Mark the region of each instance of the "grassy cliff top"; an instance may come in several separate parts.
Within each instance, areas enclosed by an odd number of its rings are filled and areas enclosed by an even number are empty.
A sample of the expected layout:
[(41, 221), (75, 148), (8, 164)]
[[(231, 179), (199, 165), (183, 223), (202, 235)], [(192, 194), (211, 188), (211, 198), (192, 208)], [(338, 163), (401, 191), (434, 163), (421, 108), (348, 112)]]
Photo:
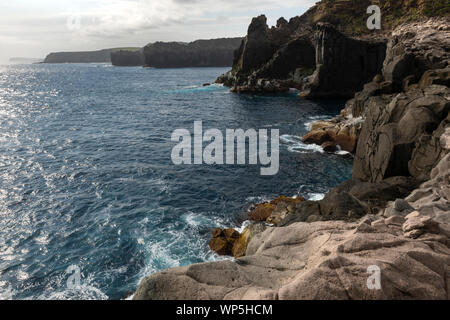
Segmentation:
[(388, 32), (392, 30), (400, 24), (413, 21), (417, 21), (431, 17), (446, 16), (450, 16), (450, 5), (448, 0), (322, 0), (306, 12), (301, 18), (310, 23), (325, 22), (332, 23), (341, 31), (349, 35), (362, 35), (373, 31), (368, 30), (366, 24), (369, 16), (366, 12), (367, 8), (373, 4), (377, 5), (381, 8), (382, 20), (382, 29), (380, 33)]

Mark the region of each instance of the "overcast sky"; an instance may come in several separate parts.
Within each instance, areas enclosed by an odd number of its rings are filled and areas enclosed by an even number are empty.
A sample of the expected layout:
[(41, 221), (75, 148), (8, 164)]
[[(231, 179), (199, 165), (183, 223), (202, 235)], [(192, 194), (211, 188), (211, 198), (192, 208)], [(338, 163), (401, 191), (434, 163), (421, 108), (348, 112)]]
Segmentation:
[(78, 1), (60, 0), (0, 0), (0, 63), (5, 63), (12, 57), (42, 58), (51, 51), (70, 51), (93, 50), (105, 48), (133, 46), (142, 46), (153, 41), (188, 41), (224, 37), (244, 36), (251, 18), (260, 14), (266, 14), (271, 25), (282, 15), (287, 19), (302, 13), (316, 2), (316, 0), (248, 0), (244, 1), (230, 0), (106, 0), (82, 0)]

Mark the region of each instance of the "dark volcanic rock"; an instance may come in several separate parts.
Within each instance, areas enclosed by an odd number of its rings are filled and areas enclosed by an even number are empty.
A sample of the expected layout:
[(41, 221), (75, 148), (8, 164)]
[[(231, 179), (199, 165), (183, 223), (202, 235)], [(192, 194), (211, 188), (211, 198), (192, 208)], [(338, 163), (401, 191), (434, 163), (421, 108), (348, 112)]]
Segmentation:
[(143, 50), (141, 49), (136, 51), (128, 50), (120, 50), (112, 52), (111, 53), (111, 63), (116, 66), (143, 66), (144, 64), (144, 59)]
[(147, 67), (164, 68), (197, 67), (224, 67), (231, 66), (233, 61), (234, 53), (241, 43), (242, 38), (222, 38), (224, 39), (198, 40), (190, 43), (170, 42), (157, 42), (144, 47), (145, 64)]
[(267, 25), (267, 18), (263, 15), (253, 19), (249, 27), (247, 37), (242, 42), (237, 54), (238, 58), (237, 63), (243, 73), (247, 73), (260, 66), (269, 60), (275, 52), (276, 48), (275, 44), (272, 43), (271, 38), (270, 31)]
[(234, 87), (232, 91), (241, 92), (283, 92), (291, 87), (304, 90), (302, 96), (310, 98), (335, 98), (350, 97), (358, 91), (380, 71), (385, 57), (386, 45), (383, 41), (370, 41), (356, 40), (346, 36), (329, 24), (320, 24), (316, 26), (305, 24), (299, 24), (299, 20), (293, 19), (288, 23), (283, 19), (276, 27), (269, 28), (266, 23), (266, 16), (260, 16), (253, 19), (248, 30), (248, 34), (236, 53), (232, 72), (219, 78), (218, 82)]
[(364, 84), (372, 80), (375, 75), (381, 71), (386, 53), (386, 44), (381, 41), (365, 41), (352, 39), (347, 37), (338, 31), (330, 24), (319, 24), (314, 35), (314, 40), (316, 56), (316, 69), (308, 84), (305, 84), (305, 91), (302, 95), (309, 98), (349, 98), (362, 89)]

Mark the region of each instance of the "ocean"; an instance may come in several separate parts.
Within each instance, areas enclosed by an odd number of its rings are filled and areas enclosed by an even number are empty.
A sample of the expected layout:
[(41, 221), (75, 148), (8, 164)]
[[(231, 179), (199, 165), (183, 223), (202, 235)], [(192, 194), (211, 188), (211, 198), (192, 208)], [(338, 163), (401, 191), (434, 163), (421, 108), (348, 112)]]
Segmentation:
[[(328, 190), (351, 177), (352, 157), (342, 152), (327, 155), (317, 146), (302, 144), (301, 138), (314, 120), (332, 118), (343, 108), (343, 101), (318, 102), (302, 100), (295, 91), (281, 95), (237, 95), (220, 85), (202, 86), (215, 80), (226, 68), (147, 69), (135, 67), (113, 67), (107, 64), (72, 64), (50, 65), (0, 65), (0, 299), (126, 299), (135, 289), (143, 277), (164, 269), (195, 263), (222, 259), (209, 250), (208, 243), (214, 227), (242, 228), (249, 205), (269, 200), (281, 195), (320, 199)], [(202, 120), (204, 129), (280, 129), (280, 170), (276, 176), (260, 176), (260, 165), (173, 165), (171, 158), (172, 147), (171, 134), (177, 128), (193, 131), (194, 121)], [(79, 277), (79, 286), (70, 286), (76, 273)]]

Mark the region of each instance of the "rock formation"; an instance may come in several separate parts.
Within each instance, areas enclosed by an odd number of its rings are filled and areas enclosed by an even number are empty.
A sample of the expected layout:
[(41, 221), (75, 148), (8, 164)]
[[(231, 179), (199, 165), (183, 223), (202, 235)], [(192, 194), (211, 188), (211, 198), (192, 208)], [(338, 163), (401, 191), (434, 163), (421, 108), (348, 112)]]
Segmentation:
[(263, 15), (253, 19), (248, 29), (248, 34), (235, 54), (235, 58), (232, 71), (218, 78), (217, 82), (232, 86), (232, 91), (239, 92), (283, 92), (293, 88), (301, 89), (303, 97), (314, 98), (333, 98), (350, 97), (375, 75), (380, 71), (385, 57), (385, 43), (381, 41), (363, 41), (349, 38), (329, 24), (303, 25), (301, 18), (294, 18), (287, 22), (283, 19), (279, 20), (276, 27), (268, 28), (265, 15)]
[(144, 47), (145, 66), (149, 67), (160, 68), (200, 67), (227, 67), (232, 65), (234, 52), (240, 45), (242, 38), (222, 38), (224, 39), (198, 40), (190, 43), (172, 42), (157, 42)]
[(300, 17), (291, 18), (289, 22), (280, 17), (275, 27), (268, 28), (265, 15), (253, 19), (249, 27), (248, 32), (235, 56), (232, 70), (218, 78), (217, 82), (233, 88), (233, 92), (283, 92), (291, 88), (296, 88), (302, 91), (302, 96), (306, 98), (350, 98), (380, 71), (386, 54), (386, 39), (391, 31), (402, 23), (420, 20), (432, 16), (445, 16), (450, 14), (450, 9), (444, 0), (417, 1), (381, 0), (376, 2), (383, 10), (383, 28), (379, 31), (372, 31), (367, 28), (366, 22), (368, 17), (366, 11), (373, 1), (365, 0), (358, 1), (342, 0), (338, 1), (320, 1)]
[(143, 66), (145, 62), (144, 60), (143, 49), (138, 49), (140, 50), (119, 50), (111, 52), (111, 61), (112, 65), (117, 66)]
[[(369, 176), (379, 180), (391, 176), (411, 174), (416, 177), (427, 178), (421, 172), (430, 170), (440, 158), (440, 149), (436, 139), (448, 122), (446, 118), (448, 111), (448, 86), (450, 82), (449, 56), (450, 46), (449, 18), (439, 18), (426, 22), (401, 25), (394, 31), (388, 44), (386, 56), (381, 72), (348, 102), (341, 115), (329, 121), (321, 121), (313, 124), (311, 132), (303, 138), (306, 143), (322, 144), (326, 141), (331, 141), (341, 146), (345, 151), (356, 152), (354, 176), (365, 179)], [(356, 142), (360, 134), (365, 135), (361, 140), (372, 144), (376, 143), (379, 147), (377, 154), (370, 155), (366, 146), (362, 144), (356, 150)], [(435, 156), (431, 163), (424, 163), (422, 154), (432, 152)], [(411, 160), (409, 168), (394, 162)], [(375, 170), (380, 171), (376, 176), (366, 170)], [(420, 145), (414, 145), (421, 139), (427, 139), (428, 136), (428, 142), (423, 141)], [(435, 132), (434, 137), (430, 137), (430, 130)], [(431, 161), (428, 154), (424, 157)], [(402, 168), (403, 172), (399, 171), (396, 167)], [(422, 166), (429, 166), (425, 170)]]

